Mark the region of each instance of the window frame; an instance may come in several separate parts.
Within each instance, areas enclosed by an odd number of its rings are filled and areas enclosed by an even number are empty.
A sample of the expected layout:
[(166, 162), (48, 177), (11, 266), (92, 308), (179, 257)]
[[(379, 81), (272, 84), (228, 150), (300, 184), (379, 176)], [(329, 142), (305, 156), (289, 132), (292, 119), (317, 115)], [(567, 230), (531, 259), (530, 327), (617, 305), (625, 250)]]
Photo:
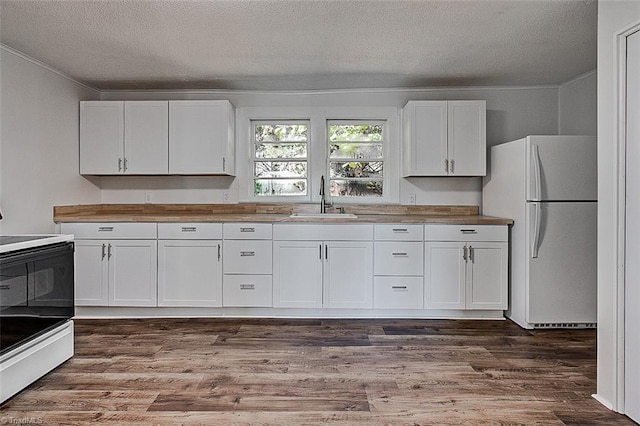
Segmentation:
[[(310, 191), (310, 155), (311, 127), (310, 120), (294, 119), (288, 119), (284, 120), (250, 120), (250, 124), (251, 146), (250, 150), (251, 156), (251, 165), (250, 169), (253, 192), (253, 197), (258, 200), (271, 199), (284, 200), (298, 198), (308, 198)], [(307, 125), (307, 139), (304, 143), (306, 144), (306, 156), (303, 158), (285, 157), (279, 158), (271, 158), (265, 159), (256, 157), (256, 151), (255, 128), (260, 125)], [(275, 162), (302, 162), (306, 163), (306, 176), (294, 180), (304, 180), (306, 187), (306, 194), (302, 195), (278, 195), (274, 196), (266, 195), (257, 195), (255, 192), (255, 181), (259, 179), (256, 175), (256, 163), (265, 162), (265, 160)], [(297, 142), (292, 142), (282, 141), (283, 144)], [(263, 180), (272, 180), (269, 178), (263, 178)], [(269, 144), (274, 142), (264, 142)]]

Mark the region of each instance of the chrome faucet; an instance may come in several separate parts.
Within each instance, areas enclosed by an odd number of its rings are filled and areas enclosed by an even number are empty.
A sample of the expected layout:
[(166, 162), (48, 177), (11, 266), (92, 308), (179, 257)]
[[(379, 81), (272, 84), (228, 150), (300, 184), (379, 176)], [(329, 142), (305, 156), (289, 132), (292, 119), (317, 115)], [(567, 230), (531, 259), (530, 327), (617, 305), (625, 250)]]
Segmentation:
[(321, 198), (320, 205), (320, 213), (324, 214), (325, 212), (326, 214), (326, 208), (327, 206), (331, 206), (331, 204), (327, 204), (325, 194), (325, 180), (324, 175), (321, 176), (320, 185), (320, 194)]

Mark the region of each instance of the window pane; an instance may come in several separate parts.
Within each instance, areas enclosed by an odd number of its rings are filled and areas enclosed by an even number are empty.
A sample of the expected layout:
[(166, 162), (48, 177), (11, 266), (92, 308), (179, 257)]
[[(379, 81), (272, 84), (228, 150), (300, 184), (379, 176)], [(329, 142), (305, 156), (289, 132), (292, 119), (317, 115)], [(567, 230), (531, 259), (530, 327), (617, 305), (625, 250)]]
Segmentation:
[(329, 139), (331, 142), (342, 141), (361, 141), (365, 142), (370, 141), (383, 141), (383, 126), (379, 124), (342, 124), (340, 125), (329, 125)]
[(342, 180), (330, 180), (330, 191), (332, 196), (339, 197), (381, 197), (383, 193), (383, 182), (379, 181), (353, 180), (346, 179)]
[(254, 194), (257, 196), (296, 196), (307, 195), (306, 186), (306, 180), (280, 179), (256, 179), (254, 182)]
[(383, 178), (383, 162), (330, 162), (330, 178)]
[(373, 159), (378, 158), (382, 159), (383, 155), (383, 148), (382, 143), (330, 143), (330, 158), (364, 158)]
[(281, 144), (267, 143), (255, 143), (255, 158), (306, 158), (307, 154), (307, 147), (306, 143), (285, 143)]
[(257, 162), (255, 164), (255, 171), (254, 177), (260, 178), (269, 177), (287, 177), (304, 178), (307, 174), (307, 162), (288, 162), (284, 161), (280, 162)]
[(259, 124), (255, 126), (255, 141), (260, 142), (287, 142), (308, 141), (308, 126), (305, 124)]

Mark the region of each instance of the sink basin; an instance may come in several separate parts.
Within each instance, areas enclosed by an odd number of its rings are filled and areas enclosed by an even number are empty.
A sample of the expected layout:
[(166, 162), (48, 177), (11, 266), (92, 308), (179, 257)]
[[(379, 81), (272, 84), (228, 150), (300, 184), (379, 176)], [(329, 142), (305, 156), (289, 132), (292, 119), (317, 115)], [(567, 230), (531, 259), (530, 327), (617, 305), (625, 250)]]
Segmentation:
[(342, 213), (296, 213), (289, 216), (291, 218), (299, 218), (322, 219), (333, 219), (337, 218), (350, 219), (357, 218), (358, 216), (354, 214)]

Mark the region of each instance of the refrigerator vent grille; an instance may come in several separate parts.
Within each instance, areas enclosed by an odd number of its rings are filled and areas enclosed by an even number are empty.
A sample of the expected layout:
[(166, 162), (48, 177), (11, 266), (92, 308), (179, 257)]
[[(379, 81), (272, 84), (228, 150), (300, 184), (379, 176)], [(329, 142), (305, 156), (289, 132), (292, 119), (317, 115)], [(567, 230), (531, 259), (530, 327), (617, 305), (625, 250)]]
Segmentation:
[(533, 329), (548, 329), (552, 328), (557, 329), (586, 329), (597, 328), (597, 323), (538, 323), (533, 325)]

